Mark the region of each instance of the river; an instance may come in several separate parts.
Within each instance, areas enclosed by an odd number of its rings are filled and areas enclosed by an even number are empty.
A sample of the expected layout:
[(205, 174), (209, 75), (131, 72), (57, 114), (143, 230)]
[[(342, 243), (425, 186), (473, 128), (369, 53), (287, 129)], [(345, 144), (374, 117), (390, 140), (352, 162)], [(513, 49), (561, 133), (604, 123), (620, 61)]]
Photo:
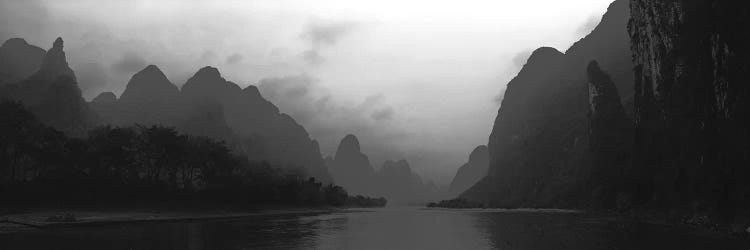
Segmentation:
[(361, 212), (355, 211), (300, 215), (286, 215), (230, 220), (110, 224), (52, 228), (22, 232), (0, 234), (0, 249), (209, 249), (750, 249), (750, 241), (703, 230), (649, 223), (625, 222), (607, 217), (579, 213), (540, 211), (466, 210), (445, 210), (408, 207), (390, 208), (372, 209)]

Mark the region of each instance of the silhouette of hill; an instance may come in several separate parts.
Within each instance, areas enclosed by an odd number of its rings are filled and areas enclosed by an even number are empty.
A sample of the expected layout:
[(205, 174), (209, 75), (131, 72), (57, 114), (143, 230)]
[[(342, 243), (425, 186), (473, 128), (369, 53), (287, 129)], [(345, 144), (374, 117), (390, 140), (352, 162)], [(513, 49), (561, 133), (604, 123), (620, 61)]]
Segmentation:
[[(68, 65), (63, 47), (63, 41), (60, 37), (53, 42), (53, 47), (46, 52), (38, 70), (27, 78), (17, 83), (7, 84), (3, 87), (0, 96), (23, 103), (40, 121), (57, 129), (72, 135), (82, 135), (95, 121), (95, 116), (81, 96), (81, 92), (77, 84), (75, 75)], [(24, 65), (29, 58), (21, 58), (17, 65)], [(9, 61), (8, 64), (16, 64), (16, 61)], [(13, 59), (16, 57), (8, 57), (5, 59)]]
[(342, 139), (339, 145), (334, 158), (330, 159), (327, 165), (337, 185), (340, 185), (345, 188), (350, 192), (356, 194), (371, 194), (374, 189), (373, 185), (375, 184), (373, 178), (374, 171), (371, 165), (367, 155), (361, 152), (359, 141), (355, 135), (348, 134)]
[(46, 53), (46, 51), (38, 47), (28, 44), (24, 39), (18, 38), (13, 38), (4, 42), (0, 48), (0, 85), (17, 82), (27, 78), (40, 69), (43, 60)]
[(426, 193), (426, 189), (421, 179), (416, 173), (412, 172), (411, 168), (408, 162), (404, 159), (397, 161), (393, 161), (389, 160), (384, 162), (382, 166), (375, 174), (375, 181), (378, 187), (377, 195), (386, 197), (391, 203), (409, 203), (423, 201)]
[(462, 165), (457, 172), (450, 184), (449, 193), (450, 196), (454, 197), (460, 194), (472, 186), (487, 175), (487, 171), (489, 166), (489, 156), (488, 147), (482, 145), (475, 148), (470, 154), (468, 162)]
[[(552, 48), (541, 48), (534, 51), (516, 77), (509, 82), (488, 143), (490, 162), (488, 176), (462, 194), (463, 198), (481, 202), (493, 206), (543, 206), (550, 207), (571, 206), (573, 202), (582, 200), (580, 190), (585, 186), (591, 169), (588, 130), (588, 91), (586, 69), (590, 60), (597, 60), (602, 68), (610, 72), (624, 100), (631, 100), (632, 92), (628, 85), (633, 82), (632, 65), (626, 28), (629, 15), (628, 4), (626, 0), (618, 0), (611, 4), (598, 26), (587, 36), (574, 44), (564, 54)], [(627, 112), (633, 111), (626, 107)]]
[(191, 134), (205, 136), (226, 141), (235, 149), (244, 153), (252, 160), (264, 160), (276, 166), (291, 168), (305, 168), (310, 175), (326, 183), (331, 181), (316, 142), (310, 139), (305, 129), (287, 115), (279, 112), (277, 107), (263, 98), (254, 85), (242, 89), (236, 84), (223, 78), (218, 69), (211, 67), (200, 68), (179, 90), (157, 66), (149, 65), (131, 78), (123, 94), (114, 103), (102, 102), (98, 96), (91, 104), (98, 113), (109, 123), (124, 126), (135, 124), (175, 126), (180, 131)]

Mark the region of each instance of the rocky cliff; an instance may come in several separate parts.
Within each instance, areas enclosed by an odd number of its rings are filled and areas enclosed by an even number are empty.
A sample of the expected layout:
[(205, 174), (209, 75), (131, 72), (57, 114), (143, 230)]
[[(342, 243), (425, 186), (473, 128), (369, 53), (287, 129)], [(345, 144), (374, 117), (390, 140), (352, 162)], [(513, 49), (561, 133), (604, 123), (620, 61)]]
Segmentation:
[[(574, 44), (564, 54), (552, 48), (541, 48), (534, 51), (516, 77), (509, 82), (488, 143), (490, 166), (487, 177), (462, 194), (463, 198), (483, 202), (488, 205), (508, 207), (523, 206), (574, 206), (574, 202), (583, 200), (588, 195), (584, 190), (591, 171), (591, 157), (589, 148), (588, 119), (589, 104), (586, 68), (591, 60), (597, 60), (600, 66), (610, 73), (623, 99), (628, 103), (632, 95), (632, 64), (630, 60), (629, 39), (626, 28), (629, 15), (627, 0), (618, 0), (611, 5), (598, 26), (587, 36)], [(633, 111), (626, 105), (625, 112)]]
[(618, 204), (618, 197), (620, 202), (631, 193), (626, 189), (633, 183), (631, 166), (632, 158), (633, 132), (631, 119), (627, 116), (621, 103), (619, 91), (609, 75), (601, 69), (596, 61), (592, 61), (587, 69), (589, 92), (589, 125), (588, 136), (592, 167), (587, 190), (591, 192), (592, 206), (603, 208), (622, 208), (628, 204)]
[(739, 209), (748, 207), (750, 188), (746, 179), (750, 176), (750, 121), (750, 87), (745, 73), (750, 72), (750, 33), (749, 24), (750, 4), (745, 1), (676, 0), (670, 1), (643, 0), (632, 0), (630, 4), (632, 17), (629, 26), (635, 70), (635, 165), (644, 183), (635, 196), (635, 203), (656, 206), (675, 206), (698, 211), (719, 211), (731, 216)]

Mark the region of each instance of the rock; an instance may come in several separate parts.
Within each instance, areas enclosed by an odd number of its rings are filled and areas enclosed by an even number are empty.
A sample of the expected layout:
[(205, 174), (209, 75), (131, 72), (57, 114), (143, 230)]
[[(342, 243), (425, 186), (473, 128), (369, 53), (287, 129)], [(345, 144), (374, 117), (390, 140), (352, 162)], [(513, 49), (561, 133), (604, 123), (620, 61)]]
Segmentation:
[(750, 22), (746, 15), (750, 12), (750, 4), (744, 1), (681, 0), (669, 1), (646, 0), (631, 0), (631, 17), (629, 27), (635, 71), (635, 158), (636, 174), (643, 182), (638, 198), (643, 205), (664, 205), (688, 207), (693, 201), (711, 205), (706, 209), (719, 211), (724, 214), (733, 214), (737, 211), (747, 210), (750, 199), (746, 192), (750, 186), (747, 181), (750, 174), (750, 130), (750, 89), (747, 84), (746, 72), (750, 72), (750, 64), (746, 63), (750, 58), (750, 32), (747, 28)]
[(592, 165), (589, 190), (592, 190), (592, 196), (597, 205), (609, 209), (625, 205), (617, 199), (623, 196), (627, 176), (623, 172), (631, 171), (629, 167), (631, 163), (633, 138), (632, 123), (627, 116), (621, 103), (617, 88), (607, 73), (600, 69), (597, 61), (592, 61), (587, 68), (587, 73), (589, 81), (589, 137)]

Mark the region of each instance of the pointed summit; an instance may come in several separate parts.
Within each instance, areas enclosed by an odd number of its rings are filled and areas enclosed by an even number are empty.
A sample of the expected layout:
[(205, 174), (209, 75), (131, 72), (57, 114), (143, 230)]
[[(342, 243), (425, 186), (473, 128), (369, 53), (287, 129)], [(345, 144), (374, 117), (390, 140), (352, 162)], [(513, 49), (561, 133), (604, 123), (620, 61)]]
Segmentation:
[(117, 100), (117, 98), (114, 93), (110, 92), (103, 92), (97, 96), (91, 101), (92, 103), (101, 104), (111, 104), (116, 102)]
[(344, 137), (341, 141), (334, 157), (329, 164), (330, 171), (336, 183), (342, 186), (353, 193), (360, 194), (370, 194), (373, 190), (371, 186), (374, 171), (370, 163), (368, 156), (361, 152), (359, 141), (355, 135), (349, 134)]
[(53, 49), (57, 49), (62, 50), (63, 48), (63, 41), (61, 37), (59, 37), (54, 41), (53, 46), (52, 50)]
[(360, 144), (357, 137), (355, 135), (349, 134), (348, 133), (341, 141), (338, 148), (336, 154), (336, 158), (342, 156), (340, 155), (361, 153), (360, 148)]
[(203, 99), (207, 98), (212, 99), (229, 99), (240, 94), (242, 89), (236, 84), (228, 81), (222, 77), (218, 69), (209, 65), (198, 70), (182, 87), (182, 92), (188, 99)]
[(218, 69), (214, 67), (208, 66), (206, 66), (202, 68), (194, 75), (194, 77), (211, 78), (221, 78), (221, 75)]
[(65, 53), (63, 50), (63, 40), (58, 37), (54, 42), (52, 47), (46, 54), (44, 58), (40, 70), (31, 77), (36, 79), (34, 80), (52, 81), (61, 76), (66, 76), (72, 78), (75, 82), (76, 78), (74, 72), (70, 68), (67, 62)]
[(125, 102), (141, 102), (150, 103), (168, 101), (172, 101), (179, 95), (179, 91), (177, 87), (169, 81), (162, 71), (156, 65), (149, 65), (134, 75), (129, 81), (125, 90), (121, 96), (120, 101)]

